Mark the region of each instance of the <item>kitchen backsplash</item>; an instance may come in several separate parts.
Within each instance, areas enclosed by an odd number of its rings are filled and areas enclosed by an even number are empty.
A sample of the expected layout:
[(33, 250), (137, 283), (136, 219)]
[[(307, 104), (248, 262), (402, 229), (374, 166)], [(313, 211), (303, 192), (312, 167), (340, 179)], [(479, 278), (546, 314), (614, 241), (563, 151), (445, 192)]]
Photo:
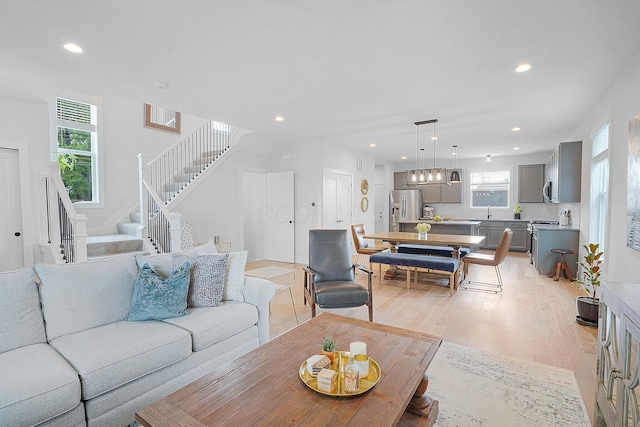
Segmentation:
[[(575, 227), (580, 227), (580, 213), (581, 203), (521, 203), (523, 210), (521, 214), (521, 219), (526, 220), (553, 220), (558, 221), (562, 212), (569, 210), (571, 211), (571, 225)], [(464, 204), (445, 204), (439, 203), (431, 205), (435, 208), (436, 215), (445, 216), (450, 216), (454, 219), (486, 219), (487, 215), (487, 208), (482, 208), (472, 209)], [(506, 209), (493, 208), (489, 208), (492, 219), (514, 219), (513, 207)]]

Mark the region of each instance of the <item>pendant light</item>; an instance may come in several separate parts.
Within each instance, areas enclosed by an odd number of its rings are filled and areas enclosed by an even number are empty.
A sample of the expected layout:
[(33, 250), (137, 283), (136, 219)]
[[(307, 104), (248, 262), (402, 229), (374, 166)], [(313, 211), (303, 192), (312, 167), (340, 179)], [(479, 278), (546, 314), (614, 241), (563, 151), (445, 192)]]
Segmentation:
[(454, 150), (455, 162), (454, 169), (451, 173), (450, 178), (450, 182), (453, 183), (460, 183), (461, 181), (460, 173), (457, 169), (457, 145), (453, 145)]
[[(416, 166), (414, 170), (406, 170), (403, 182), (406, 185), (445, 184), (450, 185), (450, 180), (449, 171), (445, 168), (436, 168), (435, 163), (435, 144), (438, 139), (435, 128), (438, 118), (424, 121), (415, 122), (416, 128)], [(433, 143), (433, 168), (428, 168), (421, 163), (426, 163), (426, 157), (424, 148), (419, 148), (419, 126), (426, 124), (433, 124), (433, 136), (431, 139)]]

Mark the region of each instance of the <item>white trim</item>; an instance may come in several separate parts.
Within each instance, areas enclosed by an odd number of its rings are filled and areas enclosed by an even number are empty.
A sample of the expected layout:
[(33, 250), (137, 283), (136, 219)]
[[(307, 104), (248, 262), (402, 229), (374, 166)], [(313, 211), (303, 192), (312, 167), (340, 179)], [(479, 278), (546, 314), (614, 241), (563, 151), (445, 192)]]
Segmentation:
[(0, 148), (13, 149), (18, 151), (21, 213), (22, 228), (23, 258), (25, 267), (34, 263), (34, 249), (36, 245), (36, 234), (34, 218), (28, 218), (33, 214), (31, 198), (31, 186), (29, 160), (29, 149), (27, 144), (4, 141), (0, 141)]

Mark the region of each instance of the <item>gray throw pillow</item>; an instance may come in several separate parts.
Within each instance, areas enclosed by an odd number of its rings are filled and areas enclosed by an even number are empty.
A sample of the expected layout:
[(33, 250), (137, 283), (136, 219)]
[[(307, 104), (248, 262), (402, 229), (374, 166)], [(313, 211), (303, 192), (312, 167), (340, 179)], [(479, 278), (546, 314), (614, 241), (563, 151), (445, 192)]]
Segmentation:
[(131, 321), (160, 320), (187, 315), (186, 302), (189, 285), (190, 265), (187, 261), (171, 272), (167, 278), (162, 277), (153, 271), (149, 265), (145, 264), (140, 270), (135, 282), (133, 296), (129, 313), (126, 320)]
[(221, 305), (226, 274), (227, 254), (185, 255), (173, 253), (173, 266), (180, 265), (185, 262), (189, 262), (191, 266), (190, 282), (187, 302), (189, 307), (213, 307)]

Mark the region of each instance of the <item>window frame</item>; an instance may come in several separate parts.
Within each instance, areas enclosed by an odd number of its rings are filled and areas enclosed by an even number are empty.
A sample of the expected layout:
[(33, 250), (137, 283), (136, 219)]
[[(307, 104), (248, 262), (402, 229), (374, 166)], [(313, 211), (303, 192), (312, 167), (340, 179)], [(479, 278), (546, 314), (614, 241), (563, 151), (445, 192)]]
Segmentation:
[[(601, 122), (592, 132), (590, 136), (591, 141), (590, 167), (589, 200), (589, 243), (600, 243), (599, 250), (606, 253), (608, 235), (607, 233), (609, 217), (609, 203), (611, 163), (610, 160), (611, 138), (611, 121), (608, 119)], [(594, 173), (597, 167), (602, 167), (604, 161), (606, 169), (605, 173), (599, 176), (606, 179), (606, 187), (603, 193), (600, 185), (599, 191), (594, 195)], [(594, 138), (607, 126), (607, 144), (605, 149), (594, 155)], [(602, 267), (602, 271), (606, 271), (606, 262)], [(597, 220), (595, 219), (596, 211), (598, 211), (598, 216)], [(604, 261), (605, 255), (602, 256)]]
[[(103, 137), (102, 102), (101, 98), (78, 93), (70, 91), (55, 96), (50, 110), (51, 122), (51, 161), (57, 163), (58, 154), (63, 152), (67, 153), (71, 153), (82, 156), (91, 156), (92, 160), (92, 201), (74, 201), (73, 203), (76, 208), (101, 208), (105, 207), (104, 198)], [(88, 104), (95, 107), (95, 130), (78, 123), (68, 121), (57, 118), (57, 98), (61, 98), (76, 102)], [(91, 151), (85, 151), (69, 149), (60, 149), (58, 146), (58, 128), (61, 127), (92, 132), (91, 147)]]
[(488, 206), (473, 206), (473, 174), (479, 173), (496, 172), (508, 172), (509, 176), (509, 184), (507, 190), (507, 201), (505, 206), (500, 206), (490, 205), (490, 209), (493, 210), (503, 211), (512, 209), (512, 205), (511, 201), (513, 193), (513, 186), (514, 184), (513, 179), (514, 173), (512, 167), (495, 165), (486, 167), (469, 169), (468, 181), (469, 209), (475, 210), (486, 209)]

